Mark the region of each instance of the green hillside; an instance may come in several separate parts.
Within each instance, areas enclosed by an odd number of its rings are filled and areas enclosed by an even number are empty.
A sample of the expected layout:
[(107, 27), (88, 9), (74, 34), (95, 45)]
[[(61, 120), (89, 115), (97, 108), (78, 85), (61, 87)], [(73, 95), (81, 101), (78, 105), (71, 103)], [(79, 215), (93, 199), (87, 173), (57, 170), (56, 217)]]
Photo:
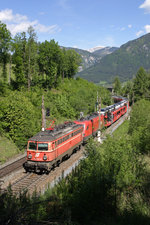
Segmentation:
[(6, 137), (0, 136), (0, 164), (4, 163), (4, 162), (10, 158), (11, 158), (18, 153), (19, 153), (19, 149), (17, 147), (14, 142)]
[(150, 34), (147, 34), (135, 40), (129, 42), (123, 45), (117, 50), (111, 54), (108, 55), (102, 58), (100, 62), (77, 74), (77, 76), (79, 76), (83, 78), (93, 82), (98, 83), (101, 81), (106, 81), (111, 84), (115, 76), (118, 76), (122, 82), (127, 80), (133, 78), (137, 72), (138, 69), (142, 66), (145, 70), (149, 70), (150, 68)]

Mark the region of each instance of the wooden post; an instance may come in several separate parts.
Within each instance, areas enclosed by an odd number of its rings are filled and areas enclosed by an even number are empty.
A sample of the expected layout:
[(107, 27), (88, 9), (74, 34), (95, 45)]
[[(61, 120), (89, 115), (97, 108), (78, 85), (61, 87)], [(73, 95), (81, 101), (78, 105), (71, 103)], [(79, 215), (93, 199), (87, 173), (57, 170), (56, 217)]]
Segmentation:
[(42, 131), (44, 131), (46, 127), (45, 120), (45, 113), (44, 100), (44, 95), (42, 95)]
[(101, 126), (100, 128), (101, 124), (101, 113), (100, 115), (101, 111), (101, 98), (99, 98), (98, 110), (99, 116), (99, 127), (98, 132), (97, 139), (99, 143), (102, 143), (101, 136), (101, 132), (100, 130)]

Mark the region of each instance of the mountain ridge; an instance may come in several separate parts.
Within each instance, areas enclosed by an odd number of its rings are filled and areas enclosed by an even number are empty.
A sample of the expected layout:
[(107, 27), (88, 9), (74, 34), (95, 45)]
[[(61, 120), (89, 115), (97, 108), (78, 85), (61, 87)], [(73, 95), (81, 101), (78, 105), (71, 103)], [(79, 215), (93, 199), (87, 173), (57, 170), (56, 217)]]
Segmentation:
[(90, 67), (95, 65), (95, 64), (99, 63), (102, 58), (106, 55), (110, 54), (116, 50), (117, 49), (119, 48), (115, 47), (111, 47), (107, 46), (107, 47), (97, 49), (97, 47), (92, 48), (94, 49), (95, 48), (96, 50), (92, 52), (90, 52), (87, 50), (80, 49), (76, 48), (69, 47), (65, 47), (65, 49), (71, 49), (75, 50), (78, 54), (80, 54), (82, 59), (82, 63), (80, 67), (79, 68), (79, 72), (80, 72)]
[(122, 82), (126, 81), (133, 78), (136, 74), (139, 68), (142, 67), (146, 70), (150, 70), (150, 33), (147, 34), (142, 36), (142, 37), (129, 41), (121, 46), (119, 46), (121, 47), (110, 54), (103, 57), (102, 57), (100, 61), (93, 66), (91, 66), (88, 68), (77, 74), (77, 76), (79, 76), (95, 83), (98, 83), (102, 81), (106, 81), (108, 83), (112, 83), (115, 76), (118, 76)]

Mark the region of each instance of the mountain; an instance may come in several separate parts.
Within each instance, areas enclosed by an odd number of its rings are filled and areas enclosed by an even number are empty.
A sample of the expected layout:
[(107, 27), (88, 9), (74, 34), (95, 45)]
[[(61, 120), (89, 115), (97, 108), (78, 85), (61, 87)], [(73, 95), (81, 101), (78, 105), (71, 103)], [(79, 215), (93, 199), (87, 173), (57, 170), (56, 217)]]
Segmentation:
[(91, 49), (87, 50), (79, 49), (77, 48), (65, 47), (65, 49), (72, 49), (76, 51), (77, 53), (81, 55), (82, 60), (82, 64), (79, 69), (79, 71), (82, 71), (100, 62), (101, 58), (108, 54), (111, 54), (113, 52), (118, 48), (114, 47), (102, 47), (98, 46), (100, 47), (95, 47)]
[(74, 50), (79, 54), (81, 55), (82, 60), (82, 64), (79, 68), (79, 71), (82, 71), (95, 64), (99, 62), (100, 58), (99, 56), (95, 55), (92, 53), (86, 50), (78, 49), (79, 48), (66, 47), (62, 47), (60, 48), (65, 48), (66, 50), (69, 49), (67, 50), (71, 49)]
[(88, 51), (92, 53), (98, 50), (100, 50), (106, 47), (102, 46), (97, 46), (95, 47), (94, 47), (88, 50)]
[[(132, 78), (135, 76), (139, 68), (142, 67), (146, 70), (150, 70), (150, 33), (147, 34), (137, 39), (130, 41), (123, 45), (112, 53), (101, 58), (101, 60), (93, 66), (89, 67), (76, 75), (93, 82), (98, 83), (104, 81), (109, 82), (107, 83), (112, 83), (113, 80), (115, 76), (118, 76), (122, 82)], [(96, 55), (96, 52), (93, 53)], [(97, 50), (99, 51), (103, 50), (101, 49), (102, 50)]]
[(101, 57), (101, 58), (107, 55), (112, 53), (118, 49), (117, 47), (103, 47), (105, 48), (98, 49), (93, 52), (94, 54), (95, 55)]

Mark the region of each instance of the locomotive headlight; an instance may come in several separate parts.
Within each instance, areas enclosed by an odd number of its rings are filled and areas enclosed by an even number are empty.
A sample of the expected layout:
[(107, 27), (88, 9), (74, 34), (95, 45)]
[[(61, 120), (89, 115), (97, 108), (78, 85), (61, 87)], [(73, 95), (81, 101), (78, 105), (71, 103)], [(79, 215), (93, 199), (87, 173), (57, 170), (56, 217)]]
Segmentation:
[(43, 160), (47, 160), (47, 158), (46, 154), (44, 154), (43, 159)]
[(29, 153), (28, 158), (29, 159), (33, 158), (32, 157), (31, 153)]

